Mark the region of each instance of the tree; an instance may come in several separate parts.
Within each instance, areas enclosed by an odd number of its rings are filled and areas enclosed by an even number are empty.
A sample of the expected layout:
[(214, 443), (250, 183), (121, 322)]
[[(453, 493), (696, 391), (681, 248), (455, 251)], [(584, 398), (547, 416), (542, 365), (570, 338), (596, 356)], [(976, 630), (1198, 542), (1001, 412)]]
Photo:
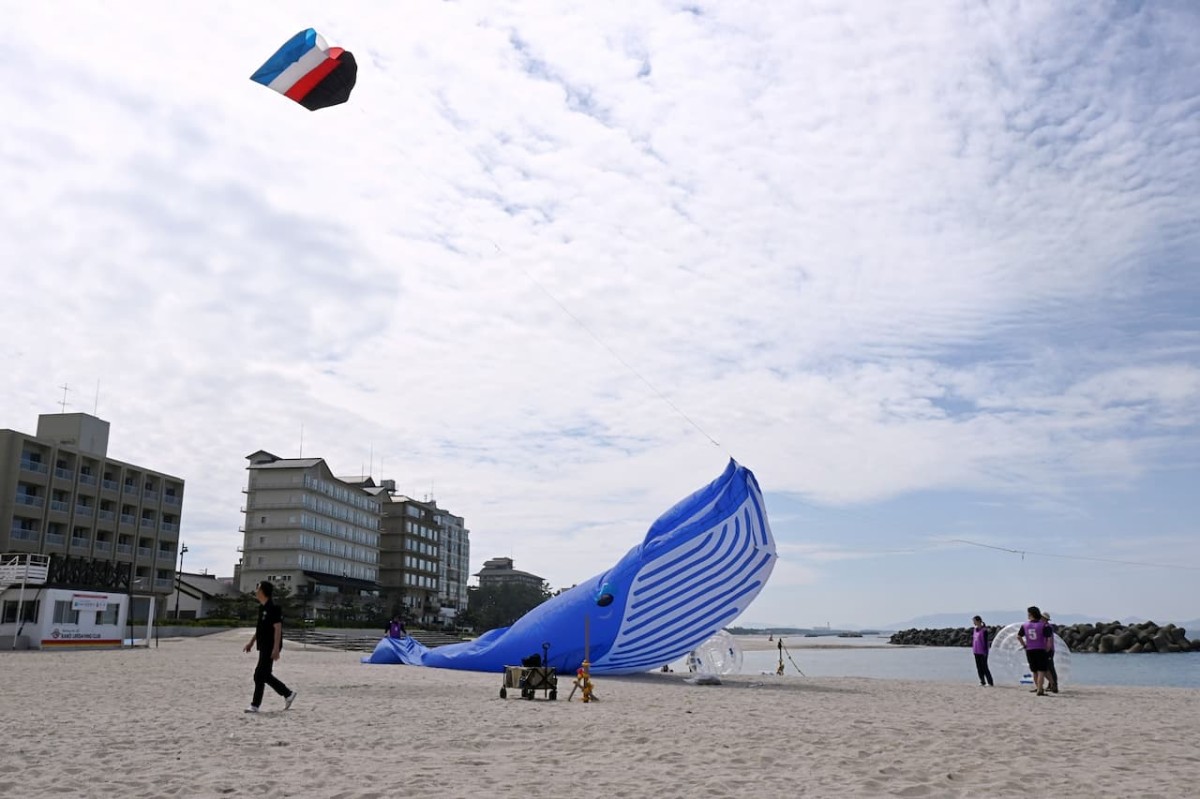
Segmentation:
[(530, 610), (552, 596), (548, 586), (544, 581), (537, 587), (525, 583), (507, 582), (468, 588), (468, 606), (465, 620), (459, 622), (472, 625), (481, 630), (509, 626)]
[[(259, 606), (255, 593), (251, 591), (231, 596), (225, 596), (214, 598), (212, 610), (208, 616), (215, 618), (235, 619), (241, 621), (253, 621), (257, 619)], [(276, 584), (273, 596), (274, 603), (281, 609), (285, 620), (294, 620), (302, 617), (301, 605), (291, 588), (285, 584)]]

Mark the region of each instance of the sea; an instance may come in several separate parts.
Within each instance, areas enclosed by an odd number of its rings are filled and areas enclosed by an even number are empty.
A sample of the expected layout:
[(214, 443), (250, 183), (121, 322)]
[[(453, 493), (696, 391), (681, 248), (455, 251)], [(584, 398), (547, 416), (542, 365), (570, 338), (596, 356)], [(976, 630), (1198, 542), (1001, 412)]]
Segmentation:
[[(855, 638), (824, 636), (813, 638), (783, 636), (784, 675), (816, 677), (855, 677), (973, 683), (978, 681), (971, 649), (964, 647), (897, 646), (888, 644), (888, 636)], [(1058, 667), (1061, 685), (1172, 687), (1200, 688), (1200, 652), (1178, 653), (1101, 654), (1072, 652), (1067, 663)], [(781, 656), (775, 641), (769, 651), (743, 651), (741, 674), (776, 673)], [(999, 664), (992, 664), (992, 671), (997, 682), (1020, 682), (1018, 674), (1004, 674)], [(677, 671), (686, 666), (681, 661), (671, 666)], [(1059, 653), (1055, 662), (1065, 661), (1063, 653)], [(746, 640), (741, 635), (734, 640)]]

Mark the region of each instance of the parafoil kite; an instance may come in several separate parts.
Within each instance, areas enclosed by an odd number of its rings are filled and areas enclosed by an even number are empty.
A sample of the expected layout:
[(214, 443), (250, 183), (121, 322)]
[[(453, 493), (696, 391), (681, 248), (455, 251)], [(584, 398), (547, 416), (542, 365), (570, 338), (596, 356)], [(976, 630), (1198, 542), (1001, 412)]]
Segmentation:
[(363, 662), (413, 665), (466, 670), (500, 672), (549, 646), (547, 663), (560, 673), (574, 673), (587, 656), (592, 674), (624, 674), (648, 671), (684, 656), (738, 617), (764, 587), (774, 567), (776, 552), (760, 490), (751, 471), (731, 460), (724, 473), (715, 481), (686, 498), (658, 518), (641, 541), (612, 568), (538, 605), (510, 627), (489, 631), (473, 641), (428, 648), (410, 638), (384, 638)]
[(323, 37), (310, 27), (293, 36), (252, 75), (251, 79), (276, 91), (295, 101), (311, 111), (347, 102), (356, 83), (357, 67), (353, 54), (338, 47), (329, 47)]

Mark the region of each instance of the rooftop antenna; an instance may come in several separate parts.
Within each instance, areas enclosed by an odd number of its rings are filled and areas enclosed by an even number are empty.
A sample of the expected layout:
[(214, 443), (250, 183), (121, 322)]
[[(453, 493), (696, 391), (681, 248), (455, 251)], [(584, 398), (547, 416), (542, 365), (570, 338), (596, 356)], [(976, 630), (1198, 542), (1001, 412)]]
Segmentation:
[(63, 399), (59, 403), (61, 408), (61, 412), (65, 414), (65, 409), (68, 404), (67, 399), (67, 392), (69, 391), (69, 387), (67, 383), (65, 383), (61, 386), (59, 386), (63, 391)]
[(373, 475), (373, 443), (369, 445), (369, 460), (370, 470), (367, 474)]
[(299, 457), (302, 458), (303, 456), (304, 426), (302, 422), (300, 429), (300, 438)]
[(101, 380), (97, 379), (96, 390), (94, 403), (93, 416), (98, 415), (98, 405), (100, 389), (100, 381)]

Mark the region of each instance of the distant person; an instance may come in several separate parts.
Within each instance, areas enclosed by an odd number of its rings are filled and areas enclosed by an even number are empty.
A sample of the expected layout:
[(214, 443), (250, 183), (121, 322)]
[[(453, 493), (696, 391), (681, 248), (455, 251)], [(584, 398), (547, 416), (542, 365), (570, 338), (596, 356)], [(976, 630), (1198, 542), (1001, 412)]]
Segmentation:
[(282, 612), (272, 601), (273, 591), (273, 584), (267, 581), (262, 581), (255, 586), (255, 596), (260, 605), (255, 634), (243, 649), (248, 653), (257, 643), (258, 655), (258, 662), (253, 676), (254, 690), (252, 701), (245, 711), (247, 713), (259, 713), (265, 686), (268, 685), (285, 700), (285, 710), (290, 708), (297, 696), (297, 692), (289, 690), (283, 682), (272, 674), (274, 662), (279, 660), (282, 646)]
[(1046, 623), (1046, 649), (1047, 651), (1048, 677), (1046, 690), (1050, 693), (1058, 694), (1058, 677), (1055, 666), (1055, 654), (1054, 627), (1050, 623), (1051, 617), (1048, 612), (1043, 611), (1042, 616)]
[(1029, 667), (1033, 674), (1035, 687), (1033, 691), (1039, 696), (1046, 696), (1045, 685), (1049, 667), (1049, 661), (1046, 640), (1046, 632), (1048, 625), (1037, 606), (1030, 606), (1027, 610), (1029, 620), (1018, 628), (1017, 635), (1023, 642)]
[(407, 634), (403, 620), (397, 615), (390, 621), (387, 632), (390, 637), (396, 639), (404, 638)]
[(988, 665), (988, 655), (989, 649), (988, 630), (980, 616), (976, 615), (973, 619), (972, 642), (972, 649), (981, 686), (994, 686), (993, 678)]

